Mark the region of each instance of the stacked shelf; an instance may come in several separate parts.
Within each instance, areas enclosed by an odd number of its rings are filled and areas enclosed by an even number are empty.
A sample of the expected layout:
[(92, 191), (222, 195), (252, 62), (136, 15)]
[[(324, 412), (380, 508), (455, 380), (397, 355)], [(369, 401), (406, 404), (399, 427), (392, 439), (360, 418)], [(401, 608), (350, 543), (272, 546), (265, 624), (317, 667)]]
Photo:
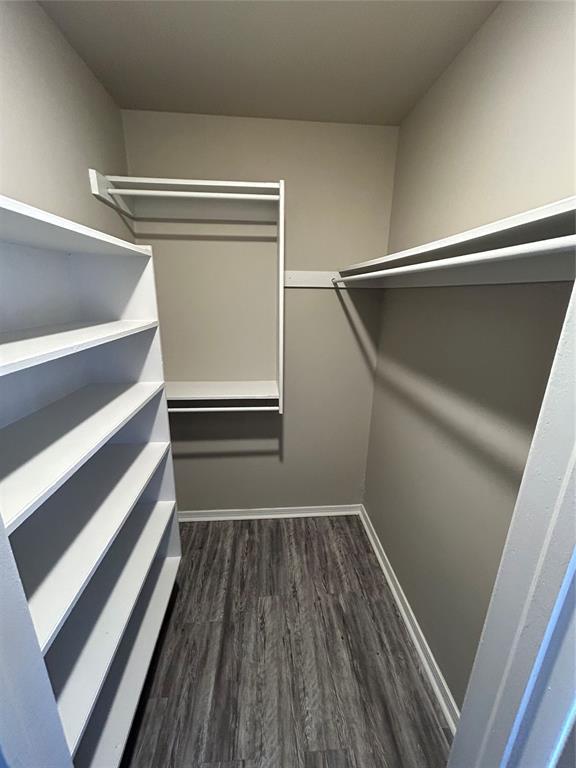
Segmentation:
[[(126, 243), (8, 199), (0, 197), (0, 320), (5, 331), (0, 337), (0, 440), (4, 449), (0, 457), (0, 578), (11, 585), (3, 611), (26, 651), (26, 661), (5, 659), (13, 685), (0, 703), (0, 722), (22, 711), (29, 726), (18, 721), (2, 739), (8, 761), (15, 757), (31, 765), (57, 764), (109, 768), (118, 765), (174, 582), (180, 555), (151, 250)], [(39, 702), (43, 712), (42, 727), (38, 728), (29, 701)], [(16, 290), (26, 280), (26, 291)]]

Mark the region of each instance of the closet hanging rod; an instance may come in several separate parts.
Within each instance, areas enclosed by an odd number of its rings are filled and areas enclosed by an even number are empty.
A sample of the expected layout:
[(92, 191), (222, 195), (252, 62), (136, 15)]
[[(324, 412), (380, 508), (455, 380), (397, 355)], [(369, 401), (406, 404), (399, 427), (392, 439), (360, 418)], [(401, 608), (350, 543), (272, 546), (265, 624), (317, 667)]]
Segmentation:
[(107, 191), (109, 195), (126, 196), (169, 197), (182, 198), (217, 199), (244, 200), (252, 200), (277, 202), (280, 195), (248, 193), (206, 192), (198, 192), (179, 190), (158, 190), (136, 189), (128, 189), (108, 188)]
[[(362, 282), (377, 279), (383, 280), (390, 277), (454, 269), (483, 264), (489, 265), (494, 263), (528, 259), (544, 254), (561, 254), (576, 249), (576, 235), (569, 235), (563, 237), (506, 247), (473, 254), (431, 261), (348, 276), (337, 276), (332, 279), (333, 284), (341, 283)], [(563, 279), (574, 279), (574, 275)]]

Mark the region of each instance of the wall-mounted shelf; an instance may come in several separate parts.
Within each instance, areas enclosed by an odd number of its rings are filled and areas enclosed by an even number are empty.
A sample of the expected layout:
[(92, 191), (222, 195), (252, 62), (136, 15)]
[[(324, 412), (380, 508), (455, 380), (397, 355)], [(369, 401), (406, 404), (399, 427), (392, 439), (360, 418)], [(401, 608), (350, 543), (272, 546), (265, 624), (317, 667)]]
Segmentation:
[(279, 396), (278, 385), (276, 381), (230, 381), (166, 382), (166, 392), (170, 412), (206, 412), (254, 410), (269, 411), (279, 411)]
[[(100, 696), (100, 689), (115, 690), (125, 674), (137, 684), (122, 688), (122, 713), (114, 727), (114, 744), (103, 741), (96, 768), (118, 766), (176, 574), (180, 553), (162, 361), (151, 249), (114, 238), (8, 198), (0, 197), (0, 444), (0, 581), (2, 588), (2, 621), (18, 639), (1, 658), (0, 720), (4, 723), (2, 751), (9, 764), (73, 766), (73, 752), (80, 746), (84, 729), (101, 732), (103, 723), (94, 724), (91, 712), (96, 707), (102, 721), (113, 702)], [(137, 614), (137, 653), (127, 658), (118, 650), (134, 643), (131, 614)]]
[(379, 271), (384, 269), (435, 260), (491, 251), (512, 246), (547, 240), (574, 234), (576, 203), (576, 195), (571, 197), (444, 238), (368, 261), (353, 264), (340, 270), (342, 277)]
[[(181, 227), (187, 221), (196, 225), (212, 221), (221, 226), (223, 218), (226, 224), (248, 222), (253, 229), (256, 220), (268, 228), (260, 240), (276, 240), (276, 276), (273, 280), (276, 310), (276, 326), (275, 361), (259, 362), (261, 370), (249, 370), (241, 373), (256, 378), (273, 375), (275, 366), (277, 378), (273, 381), (231, 381), (227, 382), (187, 381), (173, 381), (167, 388), (169, 410), (174, 413), (249, 411), (274, 411), (283, 414), (284, 344), (284, 229), (285, 193), (283, 180), (264, 182), (159, 178), (104, 175), (90, 168), (89, 177), (91, 190), (95, 197), (129, 219), (137, 237), (136, 227), (144, 221), (164, 222), (176, 221), (179, 228), (168, 236), (169, 241), (187, 238)], [(174, 379), (187, 377), (190, 373), (171, 355), (172, 369), (184, 368), (171, 371), (168, 363), (168, 375)], [(250, 331), (242, 336), (242, 343), (250, 344)], [(168, 317), (163, 329), (165, 335), (171, 331)], [(223, 371), (206, 371), (206, 379)], [(275, 224), (275, 232), (272, 238), (268, 229)], [(224, 239), (234, 240), (234, 235), (227, 234)], [(263, 321), (263, 326), (272, 327), (270, 322)], [(170, 352), (170, 344), (165, 342), (165, 347)], [(172, 257), (170, 251), (165, 263)], [(157, 233), (156, 237), (167, 237)], [(151, 240), (155, 235), (149, 232)]]
[[(350, 287), (379, 287), (396, 288), (568, 281), (574, 280), (576, 272), (576, 247), (575, 224), (576, 196), (547, 206), (448, 238), (362, 264), (356, 264), (341, 270), (334, 283)], [(488, 243), (509, 243), (487, 251), (479, 248)], [(534, 232), (547, 234), (549, 238), (536, 241), (529, 239)]]

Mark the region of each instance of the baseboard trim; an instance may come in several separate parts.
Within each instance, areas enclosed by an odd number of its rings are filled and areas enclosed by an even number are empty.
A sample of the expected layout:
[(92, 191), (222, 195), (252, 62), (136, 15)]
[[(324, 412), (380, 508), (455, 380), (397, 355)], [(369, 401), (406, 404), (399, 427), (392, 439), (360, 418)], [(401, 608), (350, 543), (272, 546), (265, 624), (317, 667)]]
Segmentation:
[(361, 505), (360, 518), (377, 558), (386, 578), (400, 612), (414, 644), (424, 671), (436, 696), (452, 734), (455, 734), (460, 714), (459, 710), (413, 611), (390, 562), (364, 505)]
[(454, 699), (414, 614), (363, 504), (299, 507), (179, 511), (178, 516), (179, 522), (202, 522), (230, 520), (264, 519), (355, 515), (359, 516), (371, 545), (375, 553), (418, 654), (423, 669), (437, 698), (450, 730), (455, 733), (460, 714)]
[(318, 506), (306, 507), (290, 507), (212, 510), (186, 511), (178, 511), (179, 522), (199, 522), (206, 521), (262, 519), (330, 516), (361, 515), (361, 504), (351, 505)]

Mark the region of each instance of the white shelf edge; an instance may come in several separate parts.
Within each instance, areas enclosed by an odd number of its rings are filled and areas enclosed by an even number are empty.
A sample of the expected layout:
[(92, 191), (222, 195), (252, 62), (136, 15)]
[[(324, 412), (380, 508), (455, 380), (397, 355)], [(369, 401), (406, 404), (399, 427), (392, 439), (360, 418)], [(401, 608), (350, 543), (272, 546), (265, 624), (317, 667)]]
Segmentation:
[[(9, 535), (73, 475), (93, 455), (155, 396), (163, 389), (163, 382), (150, 382), (125, 385), (88, 385), (10, 425), (0, 430), (0, 438), (13, 445), (24, 441), (28, 444), (34, 433), (45, 434), (47, 428), (44, 422), (57, 421), (63, 417), (73, 398), (80, 400), (80, 413), (82, 413), (82, 399), (96, 391), (100, 394), (110, 392), (111, 396), (99, 409), (97, 422), (106, 420), (106, 428), (95, 435), (93, 422), (89, 430), (90, 436), (85, 445), (73, 459), (60, 464), (50, 482), (44, 482), (31, 493), (21, 474), (25, 468), (21, 465), (0, 483), (0, 491), (3, 495), (3, 503), (5, 510), (2, 515), (6, 529)], [(134, 401), (123, 406), (111, 425), (107, 423), (110, 415), (102, 416), (101, 412), (117, 399), (130, 394)], [(27, 462), (26, 477), (37, 476), (40, 459), (37, 455)], [(28, 493), (11, 488), (12, 483), (26, 485)], [(52, 471), (53, 458), (41, 460)], [(7, 501), (6, 496), (10, 491), (18, 501)], [(80, 428), (77, 423), (67, 434), (69, 440), (71, 433)], [(58, 449), (64, 452), (70, 450), (70, 446)], [(8, 517), (12, 505), (17, 509)], [(55, 447), (51, 442), (45, 452)], [(84, 420), (84, 432), (88, 428)], [(59, 442), (64, 442), (66, 438), (61, 437)], [(15, 483), (13, 476), (18, 473)]]
[(176, 407), (168, 407), (168, 413), (212, 413), (235, 412), (280, 412), (280, 405), (277, 406), (242, 406), (228, 407), (224, 406), (218, 407), (186, 407), (182, 408)]
[[(97, 622), (106, 623), (112, 616), (117, 620), (119, 607), (128, 607), (118, 622), (114, 621), (115, 633), (110, 627), (101, 629), (102, 641), (98, 643), (101, 650), (106, 638), (109, 646), (102, 667), (96, 670), (92, 660), (89, 664), (84, 660), (80, 667), (84, 669), (83, 673), (78, 671), (78, 658), (71, 674), (57, 697), (57, 702), (64, 729), (66, 740), (73, 756), (79, 745), (127, 627), (162, 541), (174, 513), (175, 501), (158, 501), (149, 505), (154, 508), (128, 557), (103, 609), (98, 616)], [(84, 693), (87, 689), (87, 668), (94, 677), (94, 682), (82, 712), (79, 702), (70, 694), (66, 695), (67, 688), (73, 680), (79, 687), (78, 676), (82, 677), (81, 687)], [(118, 594), (127, 590), (125, 582), (136, 577), (137, 572), (135, 583), (128, 596)], [(82, 648), (82, 653), (90, 649), (90, 639), (94, 648), (95, 641), (92, 636)], [(71, 724), (72, 719), (76, 720), (74, 728)], [(117, 602), (120, 606), (113, 606)]]
[(475, 240), (506, 232), (515, 228), (533, 224), (576, 211), (576, 196), (571, 196), (566, 198), (468, 230), (434, 241), (396, 252), (374, 259), (349, 265), (340, 270), (340, 274), (358, 270), (370, 270), (380, 265), (385, 265), (418, 256), (424, 256), (429, 253), (467, 244), (473, 245)]
[(279, 397), (278, 384), (275, 380), (246, 380), (244, 381), (172, 381), (166, 382), (166, 396), (169, 401), (182, 400), (234, 400), (275, 399)]
[(92, 323), (72, 323), (55, 326), (44, 326), (14, 333), (0, 335), (0, 376), (9, 374), (85, 350), (121, 339), (157, 327), (159, 322), (153, 320), (119, 320), (110, 322)]
[(148, 257), (152, 254), (151, 246), (143, 246), (128, 242), (26, 204), (6, 196), (0, 194), (0, 240), (45, 250), (98, 255), (142, 255)]
[(576, 247), (576, 234), (553, 239), (517, 245), (466, 255), (452, 257), (352, 275), (343, 275), (333, 281), (344, 285), (373, 283), (385, 287), (417, 287), (451, 285), (512, 283), (574, 280), (576, 260), (574, 256)]
[[(89, 761), (81, 759), (82, 743), (77, 753), (81, 768), (101, 768), (105, 765), (109, 768), (116, 768), (120, 763), (159, 634), (174, 585), (181, 558), (168, 556), (164, 558), (147, 604), (144, 609), (126, 662), (123, 668), (110, 705), (107, 709), (104, 725), (100, 729), (96, 746)], [(98, 717), (98, 702), (91, 717)], [(131, 631), (130, 624), (126, 629), (125, 640)], [(132, 620), (136, 617), (139, 607), (137, 605)], [(100, 695), (105, 697), (106, 693), (104, 686)], [(89, 723), (86, 732), (86, 737), (91, 726)]]
[(195, 187), (210, 187), (230, 189), (264, 189), (277, 190), (281, 187), (279, 182), (232, 181), (222, 180), (160, 178), (156, 177), (136, 177), (128, 176), (108, 175), (105, 177), (111, 184), (133, 184), (139, 186), (164, 186)]
[[(143, 445), (122, 444), (110, 446), (110, 454), (140, 450), (130, 463), (125, 476), (133, 486), (130, 497), (124, 502), (117, 498), (119, 494), (112, 492), (103, 504), (104, 512), (99, 508), (93, 513), (89, 523), (92, 542), (97, 538), (92, 528), (97, 519), (105, 513), (107, 522), (111, 527), (96, 553), (90, 551), (86, 544), (86, 533), (80, 532), (72, 545), (76, 551), (66, 550), (67, 561), (73, 561), (80, 547), (84, 555), (83, 571), (76, 580), (69, 574), (67, 584), (63, 587), (60, 579), (53, 574), (50, 583), (44, 582), (34, 593), (28, 602), (41, 650), (45, 654), (78, 601), (133, 510), (138, 503), (149, 482), (167, 454), (170, 446), (168, 442), (151, 442)], [(40, 610), (36, 606), (48, 604), (52, 607), (51, 616), (40, 623)], [(99, 463), (105, 465), (106, 454)], [(60, 610), (54, 611), (53, 605), (58, 605)], [(65, 570), (71, 571), (70, 564)], [(116, 518), (111, 517), (116, 512)], [(140, 468), (144, 464), (144, 471)]]
[(221, 191), (223, 192), (203, 191), (173, 190), (168, 190), (137, 188), (118, 188), (110, 187), (106, 189), (106, 194), (114, 198), (147, 197), (163, 198), (162, 197), (187, 199), (240, 200), (248, 200), (264, 202), (276, 202), (280, 199), (278, 195), (259, 193), (233, 192)]

